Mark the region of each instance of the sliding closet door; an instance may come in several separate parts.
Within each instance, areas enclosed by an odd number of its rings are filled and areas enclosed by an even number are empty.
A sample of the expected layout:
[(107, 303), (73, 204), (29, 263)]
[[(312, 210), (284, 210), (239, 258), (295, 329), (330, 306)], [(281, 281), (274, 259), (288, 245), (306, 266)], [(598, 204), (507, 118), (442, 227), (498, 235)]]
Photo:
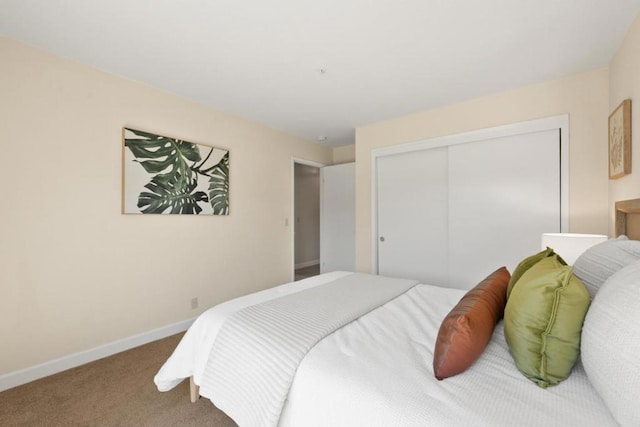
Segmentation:
[(448, 281), (447, 229), (448, 213), (447, 188), (448, 171), (447, 162), (447, 147), (442, 147), (380, 157), (377, 160), (378, 273), (385, 276), (414, 278), (426, 283), (446, 285)]
[(416, 142), (373, 153), (376, 188), (374, 199), (375, 240), (373, 261), (380, 275), (413, 278), (423, 283), (469, 289), (500, 266), (506, 266), (511, 272), (521, 259), (539, 250), (541, 233), (567, 231), (568, 116), (557, 116)]
[(469, 288), (500, 266), (506, 265), (511, 272), (520, 260), (538, 250), (542, 232), (560, 232), (560, 139), (558, 130), (550, 130), (469, 143), (449, 146), (449, 278), (451, 287)]

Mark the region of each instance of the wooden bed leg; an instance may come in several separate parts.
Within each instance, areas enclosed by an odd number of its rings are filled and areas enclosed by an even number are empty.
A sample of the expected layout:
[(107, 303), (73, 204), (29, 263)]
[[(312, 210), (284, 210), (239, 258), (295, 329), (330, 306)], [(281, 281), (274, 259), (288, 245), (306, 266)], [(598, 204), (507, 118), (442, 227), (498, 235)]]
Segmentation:
[(192, 375), (189, 379), (190, 383), (190, 399), (192, 403), (193, 403), (197, 402), (200, 397), (199, 390), (199, 386), (197, 386), (194, 382), (193, 377)]

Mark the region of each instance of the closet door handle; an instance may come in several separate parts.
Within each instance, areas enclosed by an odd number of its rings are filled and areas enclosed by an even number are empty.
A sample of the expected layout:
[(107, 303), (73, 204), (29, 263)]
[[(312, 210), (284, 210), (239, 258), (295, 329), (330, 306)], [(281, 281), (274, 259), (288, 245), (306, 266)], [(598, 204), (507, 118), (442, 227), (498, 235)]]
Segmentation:
[(382, 236), (379, 238), (380, 242), (384, 242), (385, 240), (386, 239)]

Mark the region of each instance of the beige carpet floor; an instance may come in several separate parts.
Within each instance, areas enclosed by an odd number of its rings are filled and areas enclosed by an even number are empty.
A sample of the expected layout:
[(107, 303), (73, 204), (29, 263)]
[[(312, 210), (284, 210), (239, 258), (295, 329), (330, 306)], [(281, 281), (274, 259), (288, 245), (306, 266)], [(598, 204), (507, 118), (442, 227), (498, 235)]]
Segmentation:
[(319, 263), (314, 265), (300, 268), (295, 270), (295, 281), (301, 280), (310, 277), (315, 276), (320, 274), (320, 267)]
[(197, 426), (236, 427), (235, 423), (206, 399), (202, 398), (196, 403), (190, 403), (188, 380), (169, 392), (163, 393), (158, 392), (153, 381), (153, 377), (178, 343), (182, 333), (124, 352), (27, 384), (0, 393), (0, 426)]

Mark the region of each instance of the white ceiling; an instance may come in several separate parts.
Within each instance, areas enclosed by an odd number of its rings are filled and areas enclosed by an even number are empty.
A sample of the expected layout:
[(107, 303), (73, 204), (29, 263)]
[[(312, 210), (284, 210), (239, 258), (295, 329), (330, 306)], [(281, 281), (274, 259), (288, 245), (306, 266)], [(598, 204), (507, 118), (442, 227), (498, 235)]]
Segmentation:
[(146, 83), (316, 142), (321, 134), (329, 138), (324, 144), (336, 146), (353, 143), (355, 127), (520, 86), (607, 66), (640, 9), (640, 0), (326, 0), (322, 1), (287, 0), (0, 0), (0, 34), (138, 81)]

